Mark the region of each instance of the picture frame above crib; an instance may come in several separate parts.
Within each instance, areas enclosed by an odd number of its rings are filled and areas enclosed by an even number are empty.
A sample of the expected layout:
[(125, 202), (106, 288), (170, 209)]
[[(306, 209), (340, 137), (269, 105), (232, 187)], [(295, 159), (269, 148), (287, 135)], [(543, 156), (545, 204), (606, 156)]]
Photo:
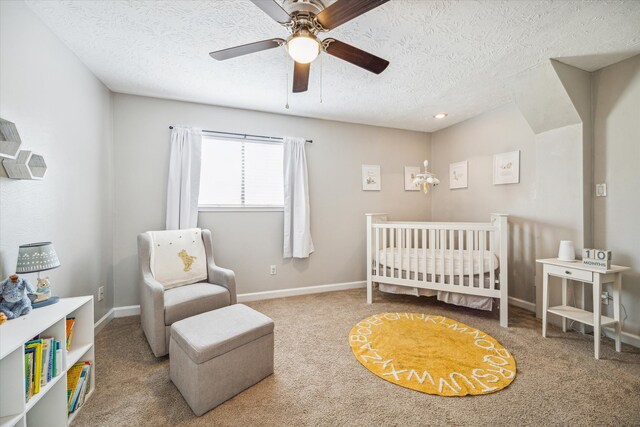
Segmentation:
[(450, 164), (449, 173), (449, 189), (462, 189), (468, 187), (468, 161), (463, 161), (459, 162)]
[(404, 166), (404, 191), (420, 191), (419, 187), (414, 183), (416, 176), (421, 172), (420, 167)]
[(519, 174), (520, 152), (518, 149), (517, 151), (495, 154), (493, 164), (493, 185), (511, 184), (515, 184), (519, 183)]
[(362, 191), (381, 191), (381, 178), (380, 165), (362, 165)]

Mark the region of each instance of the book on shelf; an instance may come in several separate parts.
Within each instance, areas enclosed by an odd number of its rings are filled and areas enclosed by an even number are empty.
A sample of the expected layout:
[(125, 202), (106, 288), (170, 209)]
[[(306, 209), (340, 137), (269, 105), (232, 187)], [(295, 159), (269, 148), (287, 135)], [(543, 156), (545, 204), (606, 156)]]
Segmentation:
[(25, 397), (27, 401), (34, 395), (40, 392), (40, 389), (46, 385), (51, 379), (57, 376), (61, 367), (62, 361), (61, 354), (55, 350), (59, 348), (60, 342), (52, 338), (37, 338), (25, 343)]
[(87, 370), (85, 378), (83, 382), (78, 401), (77, 407), (76, 409), (81, 407), (85, 401), (85, 397), (89, 388), (89, 382), (90, 376), (89, 378), (90, 370), (90, 364), (85, 367)]
[(91, 362), (86, 361), (84, 362), (78, 362), (69, 369), (67, 376), (67, 391), (68, 413), (74, 413), (84, 402), (86, 395), (90, 389)]
[(26, 401), (32, 396), (33, 392), (32, 384), (30, 380), (33, 367), (33, 352), (25, 352), (25, 395)]
[(60, 342), (56, 340), (56, 364), (54, 368), (55, 375), (53, 376), (56, 376), (60, 374), (62, 369), (62, 350), (60, 347)]
[(74, 317), (70, 317), (66, 319), (66, 350), (68, 351), (70, 350), (73, 334), (75, 322), (75, 318)]
[(49, 380), (48, 369), (49, 371), (50, 351), (49, 347), (50, 345), (49, 339), (42, 339), (42, 363), (40, 368), (41, 370), (40, 378), (41, 380), (40, 386), (43, 387), (46, 385)]
[(30, 380), (33, 385), (33, 394), (37, 394), (40, 390), (41, 380), (42, 352), (42, 340), (36, 339), (38, 340), (33, 340), (26, 343), (25, 350), (33, 349), (34, 354), (34, 358), (33, 371)]
[(26, 394), (27, 400), (34, 395), (34, 384), (32, 380), (34, 374), (35, 358), (35, 351), (34, 347), (29, 349), (25, 349), (25, 356), (27, 359), (28, 369), (25, 368), (25, 374)]

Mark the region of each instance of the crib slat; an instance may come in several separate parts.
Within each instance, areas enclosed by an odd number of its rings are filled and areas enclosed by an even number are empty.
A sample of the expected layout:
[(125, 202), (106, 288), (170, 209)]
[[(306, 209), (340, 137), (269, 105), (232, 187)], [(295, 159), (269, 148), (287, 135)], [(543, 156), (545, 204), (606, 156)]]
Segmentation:
[(407, 267), (405, 271), (406, 279), (410, 279), (411, 263), (410, 253), (411, 245), (411, 232), (409, 228), (405, 228), (405, 248), (406, 254)]
[(490, 275), (489, 280), (489, 289), (495, 289), (495, 272), (494, 249), (494, 232), (489, 230), (489, 247), (490, 257), (489, 266), (490, 270), (489, 275)]
[(448, 230), (449, 237), (448, 242), (449, 240), (449, 246), (448, 250), (449, 256), (449, 284), (452, 285), (454, 284), (454, 258), (455, 254), (454, 243), (454, 230)]
[(427, 282), (427, 261), (426, 263), (427, 257), (427, 231), (425, 227), (423, 230), (422, 228), (422, 256), (421, 261), (424, 260), (425, 266), (424, 270), (423, 271), (423, 281)]
[(413, 256), (414, 262), (414, 273), (413, 278), (414, 280), (418, 280), (418, 264), (419, 260), (418, 255), (418, 243), (419, 245), (418, 236), (418, 229), (414, 229), (413, 236), (413, 240), (414, 258)]
[(397, 229), (397, 238), (398, 260), (398, 278), (402, 278), (403, 256), (403, 250), (402, 252), (403, 244), (403, 234), (402, 229)]
[(484, 255), (486, 246), (485, 245), (485, 231), (483, 230), (479, 232), (479, 248), (478, 252), (479, 260), (479, 274), (478, 287), (484, 287)]
[(473, 266), (474, 260), (473, 256), (474, 252), (474, 232), (468, 232), (468, 246), (467, 246), (469, 265), (469, 279), (467, 286), (473, 287), (474, 270)]
[(398, 273), (399, 275), (398, 277), (402, 278), (402, 268), (404, 260), (403, 247), (404, 249), (404, 232), (402, 228), (397, 230), (398, 233), (397, 237), (398, 245), (398, 258), (399, 262), (398, 263), (400, 267), (398, 268), (400, 269)]
[(429, 229), (429, 244), (430, 252), (429, 269), (429, 273), (431, 277), (430, 281), (436, 283), (435, 268), (435, 241), (436, 229)]
[(383, 254), (383, 261), (384, 265), (383, 272), (382, 276), (387, 277), (388, 257), (387, 258), (388, 251), (387, 240), (388, 228), (382, 228), (383, 232), (382, 237), (384, 251)]
[(440, 279), (438, 283), (445, 284), (445, 252), (446, 238), (445, 236), (446, 230), (442, 229), (444, 230), (440, 230), (440, 237), (439, 241), (440, 245), (440, 263), (439, 261), (440, 269)]
[(463, 287), (464, 279), (463, 273), (464, 261), (464, 230), (458, 230), (458, 251), (459, 255), (458, 259), (459, 265), (458, 278), (459, 282), (458, 285)]
[(379, 275), (380, 263), (379, 257), (380, 253), (379, 241), (380, 233), (380, 229), (375, 229), (375, 264), (374, 273), (375, 275)]
[(390, 274), (393, 279), (395, 276), (395, 255), (396, 239), (395, 232), (396, 234), (396, 229), (391, 229), (390, 232), (390, 245), (391, 255)]

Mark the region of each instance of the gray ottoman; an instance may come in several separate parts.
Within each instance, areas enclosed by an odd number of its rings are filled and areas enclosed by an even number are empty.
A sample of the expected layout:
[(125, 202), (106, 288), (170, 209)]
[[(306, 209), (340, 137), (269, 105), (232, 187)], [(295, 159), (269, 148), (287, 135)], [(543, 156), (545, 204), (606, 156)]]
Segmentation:
[(180, 391), (195, 414), (199, 416), (210, 410), (273, 373), (274, 361), (274, 323), (270, 318), (242, 304), (237, 304), (197, 315), (177, 322), (172, 325), (169, 351), (170, 361), (170, 378)]

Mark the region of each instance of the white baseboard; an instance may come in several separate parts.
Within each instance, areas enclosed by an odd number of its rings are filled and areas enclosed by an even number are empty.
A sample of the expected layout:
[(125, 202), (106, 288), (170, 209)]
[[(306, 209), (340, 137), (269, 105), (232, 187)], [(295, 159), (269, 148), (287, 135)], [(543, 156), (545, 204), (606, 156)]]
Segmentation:
[(321, 293), (339, 291), (366, 287), (366, 281), (360, 281), (356, 282), (351, 282), (303, 287), (259, 292), (242, 294), (238, 294), (238, 302), (246, 302), (271, 299), (286, 297)]
[[(635, 347), (640, 348), (640, 336), (638, 335), (632, 334), (628, 332), (622, 331), (621, 334), (621, 341), (626, 344), (628, 344)], [(609, 326), (606, 326), (602, 328), (605, 335), (611, 339), (615, 339), (615, 333), (614, 329)]]
[(116, 311), (112, 308), (101, 318), (94, 324), (94, 334), (96, 334), (100, 332), (114, 317), (114, 311)]
[(128, 317), (131, 316), (139, 315), (140, 313), (140, 306), (138, 305), (130, 305), (132, 306), (114, 307), (114, 318)]
[(140, 314), (140, 305), (131, 305), (133, 306), (116, 307), (112, 308), (101, 318), (94, 324), (94, 334), (99, 333), (112, 319), (117, 318), (132, 316)]
[(535, 313), (536, 311), (536, 307), (535, 303), (533, 303), (517, 298), (513, 297), (509, 297), (508, 299), (510, 304), (512, 305)]

